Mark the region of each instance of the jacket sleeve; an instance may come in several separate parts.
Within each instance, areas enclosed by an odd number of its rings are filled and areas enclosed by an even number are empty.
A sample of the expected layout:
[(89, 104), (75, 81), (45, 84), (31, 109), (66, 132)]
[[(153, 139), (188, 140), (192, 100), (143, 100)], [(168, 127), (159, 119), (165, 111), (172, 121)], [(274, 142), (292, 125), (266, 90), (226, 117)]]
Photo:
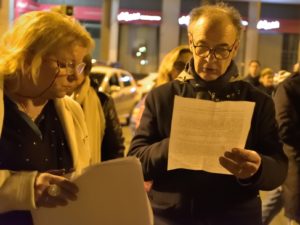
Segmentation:
[(124, 157), (125, 145), (124, 143), (125, 139), (123, 135), (122, 128), (118, 118), (114, 103), (112, 98), (109, 96), (103, 93), (98, 93), (103, 108), (106, 124), (105, 128), (104, 135), (102, 142), (101, 157), (102, 161), (104, 161), (117, 158)]
[(140, 124), (136, 131), (135, 135), (132, 140), (131, 145), (129, 149), (128, 156), (135, 156), (139, 158), (141, 162), (143, 168), (144, 176), (145, 180), (152, 180), (155, 176), (159, 176), (162, 172), (167, 170), (168, 149), (169, 143), (169, 139), (168, 135), (163, 133), (159, 128), (159, 124), (157, 118), (157, 111), (152, 93), (150, 92), (147, 96), (145, 103), (145, 108), (141, 120)]
[[(298, 96), (293, 91), (293, 86), (289, 85), (291, 83), (283, 83), (279, 85), (275, 93), (274, 98), (276, 110), (276, 118), (278, 122), (280, 138), (281, 138), (283, 142), (297, 149), (300, 149), (300, 123), (299, 112), (297, 112), (297, 105), (299, 108), (299, 104), (294, 100), (299, 98), (299, 93)], [(292, 80), (287, 80), (290, 81)]]
[(258, 140), (258, 149), (256, 149), (259, 153), (261, 157), (261, 167), (257, 174), (253, 177), (253, 181), (254, 188), (262, 190), (270, 190), (275, 188), (281, 185), (284, 181), (287, 175), (288, 161), (283, 151), (282, 145), (280, 142), (278, 132), (278, 127), (275, 118), (275, 110), (273, 101), (269, 98), (264, 98), (266, 99), (262, 102), (262, 106), (258, 114), (257, 123), (257, 131), (256, 129)]
[(37, 173), (36, 171), (26, 172), (15, 172), (7, 170), (0, 170), (0, 214), (8, 211), (17, 210), (30, 210), (36, 208), (34, 197), (34, 183)]

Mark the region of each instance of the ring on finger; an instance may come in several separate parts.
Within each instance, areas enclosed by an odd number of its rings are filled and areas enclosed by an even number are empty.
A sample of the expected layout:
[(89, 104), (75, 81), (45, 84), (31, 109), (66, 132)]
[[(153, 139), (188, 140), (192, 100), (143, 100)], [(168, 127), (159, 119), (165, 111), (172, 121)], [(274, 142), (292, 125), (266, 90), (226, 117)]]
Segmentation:
[(242, 173), (243, 169), (244, 168), (240, 167), (237, 173), (240, 174)]
[(56, 184), (52, 184), (47, 188), (47, 192), (50, 196), (55, 197), (59, 196), (61, 192), (61, 188), (57, 185)]

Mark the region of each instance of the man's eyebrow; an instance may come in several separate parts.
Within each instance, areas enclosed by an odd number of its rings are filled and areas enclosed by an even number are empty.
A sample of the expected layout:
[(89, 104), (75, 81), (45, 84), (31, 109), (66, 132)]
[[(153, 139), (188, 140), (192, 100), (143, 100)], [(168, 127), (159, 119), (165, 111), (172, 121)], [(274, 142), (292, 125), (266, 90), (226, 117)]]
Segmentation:
[[(204, 45), (208, 46), (208, 43), (206, 41), (202, 40), (199, 40), (195, 42), (196, 47), (198, 45)], [(230, 47), (230, 45), (226, 43), (221, 43), (214, 46), (215, 47)]]

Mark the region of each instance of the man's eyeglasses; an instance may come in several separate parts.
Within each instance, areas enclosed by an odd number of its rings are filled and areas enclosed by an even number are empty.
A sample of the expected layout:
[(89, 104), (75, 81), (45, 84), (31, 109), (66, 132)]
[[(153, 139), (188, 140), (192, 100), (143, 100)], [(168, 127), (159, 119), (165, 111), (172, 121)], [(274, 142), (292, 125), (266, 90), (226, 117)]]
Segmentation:
[(212, 48), (209, 47), (205, 45), (199, 44), (201, 45), (195, 45), (193, 40), (192, 42), (195, 50), (195, 54), (199, 56), (200, 57), (206, 58), (207, 57), (211, 54), (213, 54), (214, 57), (219, 60), (223, 60), (228, 58), (231, 52), (232, 52), (236, 42), (236, 40), (235, 40), (231, 48), (227, 48), (225, 47), (219, 46)]
[(56, 59), (50, 59), (48, 60), (56, 61), (57, 65), (57, 66), (61, 72), (64, 72), (69, 75), (74, 74), (75, 72), (79, 74), (82, 74), (85, 68), (86, 64), (83, 62), (76, 65), (75, 63), (71, 61), (67, 62), (62, 62)]

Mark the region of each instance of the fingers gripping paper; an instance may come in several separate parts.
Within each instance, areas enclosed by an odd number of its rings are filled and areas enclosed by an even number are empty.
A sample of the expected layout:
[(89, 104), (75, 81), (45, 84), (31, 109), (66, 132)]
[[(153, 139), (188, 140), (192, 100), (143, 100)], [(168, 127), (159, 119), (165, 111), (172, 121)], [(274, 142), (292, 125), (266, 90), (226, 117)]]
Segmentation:
[(51, 209), (41, 208), (32, 212), (35, 225), (113, 225), (149, 225), (153, 224), (153, 219), (152, 212), (143, 184), (143, 176), (140, 163), (137, 158), (129, 157), (128, 158), (111, 160), (89, 168), (84, 171), (81, 175), (73, 180), (79, 187), (78, 199), (64, 207), (59, 207)]
[(232, 101), (216, 102), (204, 100), (180, 97), (176, 95), (175, 99), (172, 120), (171, 132), (169, 145), (168, 166), (168, 170), (180, 168), (195, 170), (203, 170), (214, 173), (229, 174), (219, 163), (218, 158), (223, 155), (225, 151), (234, 148), (244, 148), (250, 128), (255, 103), (244, 101)]

